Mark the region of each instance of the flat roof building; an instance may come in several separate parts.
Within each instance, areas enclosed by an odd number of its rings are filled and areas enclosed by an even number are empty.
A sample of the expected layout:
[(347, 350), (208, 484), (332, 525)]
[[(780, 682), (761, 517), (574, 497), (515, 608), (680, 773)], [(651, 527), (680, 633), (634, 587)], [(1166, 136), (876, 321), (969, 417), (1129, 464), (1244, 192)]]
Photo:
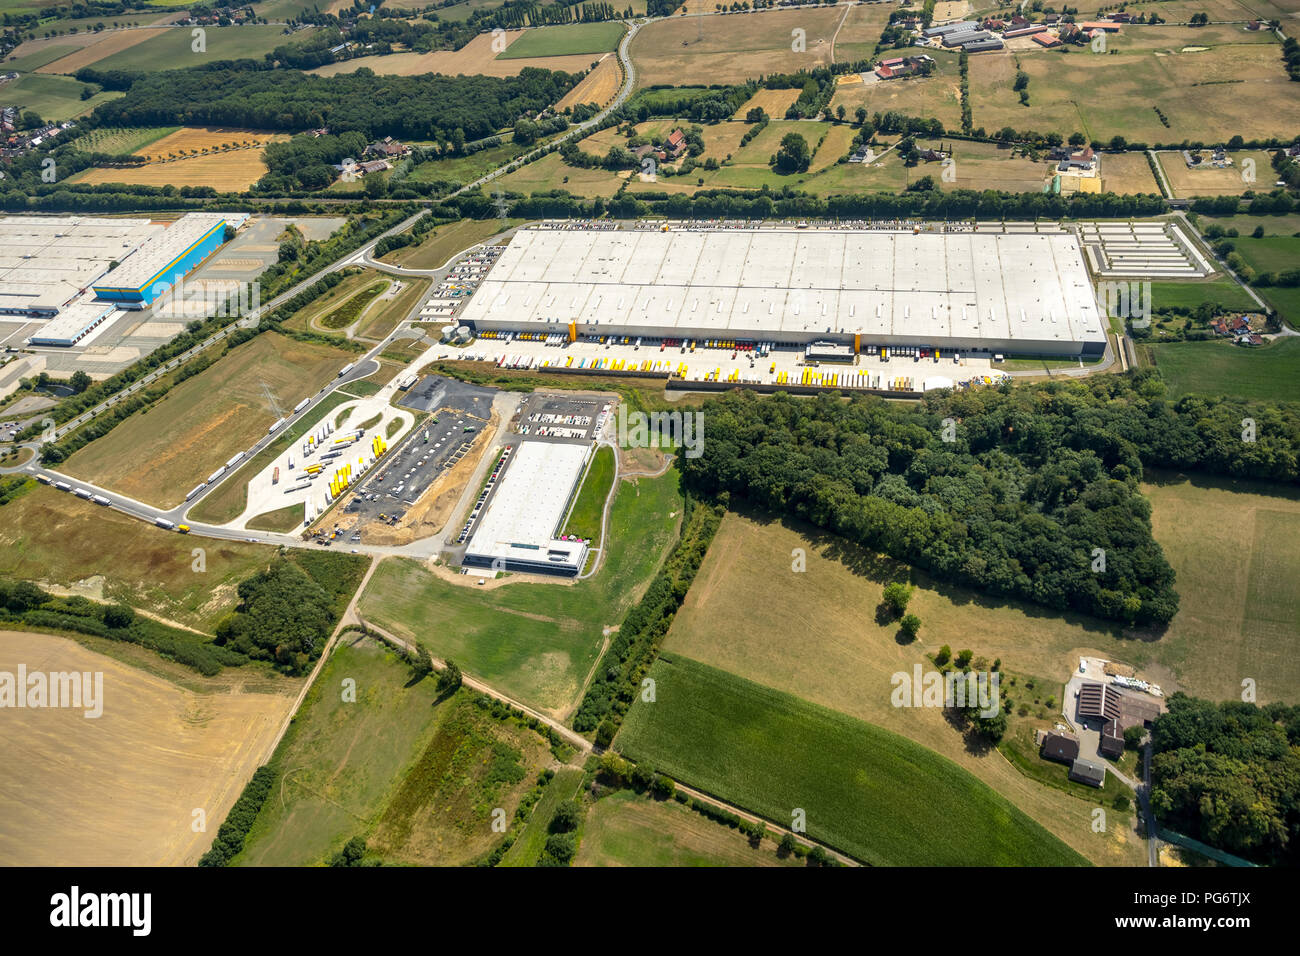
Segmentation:
[(928, 38), (939, 37), (956, 32), (964, 32), (976, 29), (980, 25), (975, 21), (961, 21), (942, 25), (929, 27), (922, 31), (924, 36)]
[(591, 450), (588, 444), (535, 441), (523, 441), (517, 447), (505, 472), (487, 503), (487, 510), (467, 544), (464, 565), (522, 572), (575, 575), (581, 571), (589, 548), (584, 542), (559, 540), (560, 526)]
[(70, 347), (76, 344), (93, 330), (108, 320), (116, 310), (111, 303), (83, 301), (67, 307), (29, 338), (29, 344), (36, 346)]
[(0, 314), (52, 317), (109, 271), (114, 262), (124, 261), (152, 237), (164, 231), (162, 226), (151, 224), (148, 219), (96, 219), (80, 216), (1, 216), (0, 221)]
[(100, 298), (142, 306), (151, 303), (154, 297), (174, 285), (223, 244), (226, 219), (222, 214), (192, 213), (183, 216), (160, 234), (152, 237), (93, 288)]
[(804, 229), (784, 226), (760, 229), (618, 230), (520, 230), (462, 311), (461, 321), (476, 329), (684, 339), (721, 337), (802, 347), (818, 342), (866, 347), (902, 345), (1026, 354), (1072, 355), (1104, 353), (1106, 334), (1077, 237), (1069, 232), (1003, 232), (919, 233), (886, 230)]

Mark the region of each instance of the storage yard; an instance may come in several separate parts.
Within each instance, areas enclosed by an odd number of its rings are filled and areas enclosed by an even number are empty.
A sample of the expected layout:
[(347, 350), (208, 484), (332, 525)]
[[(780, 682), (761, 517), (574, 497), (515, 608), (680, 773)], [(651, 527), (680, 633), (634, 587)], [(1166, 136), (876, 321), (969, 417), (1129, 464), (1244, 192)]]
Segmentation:
[[(394, 435), (376, 464), (351, 485), (341, 511), (333, 512), (318, 530), (331, 535), (336, 525), (352, 543), (369, 543), (377, 528), (401, 526), (409, 510), (417, 504), (442, 476), (462, 461), (489, 421), (494, 390), (433, 376), (421, 379), (417, 385), (401, 388), (410, 375), (400, 376), (375, 398), (386, 396), (380, 404), (389, 411), (393, 387), (404, 393), (397, 401), (403, 410), (396, 413), (415, 424)], [(363, 421), (369, 412), (360, 409), (350, 414), (349, 421)], [(374, 433), (384, 435), (384, 423), (374, 426)], [(309, 521), (313, 507), (308, 504)]]
[(1150, 278), (1202, 278), (1212, 273), (1215, 269), (1189, 237), (1181, 225), (1171, 222), (1086, 222), (1078, 224), (1079, 235), (1092, 273), (1100, 277), (1115, 276)]
[(584, 337), (627, 337), (641, 344), (674, 346), (717, 339), (747, 351), (831, 343), (866, 353), (903, 348), (950, 353), (1100, 355), (1106, 347), (1106, 336), (1077, 237), (1057, 226), (1039, 230), (920, 231), (914, 228), (806, 229), (777, 226), (771, 228), (627, 230), (521, 230), (514, 237), (459, 318), (479, 333), (543, 335), (576, 341)]

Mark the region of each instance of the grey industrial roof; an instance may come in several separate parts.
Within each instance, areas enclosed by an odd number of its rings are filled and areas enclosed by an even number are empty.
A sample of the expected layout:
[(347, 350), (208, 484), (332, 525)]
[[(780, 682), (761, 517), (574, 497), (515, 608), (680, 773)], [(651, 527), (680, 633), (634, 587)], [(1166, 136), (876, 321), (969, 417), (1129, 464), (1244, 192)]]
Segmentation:
[(949, 338), (1062, 344), (1106, 338), (1078, 239), (1068, 233), (920, 233), (873, 230), (807, 230), (765, 228), (760, 230), (618, 231), (519, 231), (462, 313), (462, 321), (491, 326), (579, 323), (584, 332), (618, 332), (629, 327), (668, 337), (732, 333), (783, 338), (852, 334), (938, 343)]
[(37, 332), (30, 337), (33, 345), (72, 345), (88, 330), (116, 308), (111, 303), (79, 302), (62, 310), (56, 317), (51, 319)]
[(145, 219), (90, 219), (84, 217), (2, 216), (0, 220), (0, 309), (59, 308), (109, 270), (112, 261), (122, 261), (162, 228)]

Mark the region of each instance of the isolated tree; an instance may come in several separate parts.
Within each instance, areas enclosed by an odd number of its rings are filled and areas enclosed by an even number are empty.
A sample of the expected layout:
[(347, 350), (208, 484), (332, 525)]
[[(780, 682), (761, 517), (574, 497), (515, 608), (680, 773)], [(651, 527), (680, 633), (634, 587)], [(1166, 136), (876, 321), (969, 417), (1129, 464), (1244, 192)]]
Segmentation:
[(417, 680), (422, 679), (433, 672), (433, 664), (428, 650), (421, 642), (417, 642), (415, 649), (408, 656), (408, 662), (412, 669)]
[(454, 661), (448, 659), (438, 677), (436, 688), (440, 696), (447, 696), (456, 692), (462, 685), (462, 673)]
[(783, 173), (805, 172), (809, 167), (811, 159), (811, 150), (803, 136), (795, 132), (789, 132), (783, 138), (779, 148), (774, 157), (773, 164), (776, 170)]
[(901, 630), (909, 640), (915, 639), (921, 626), (921, 620), (916, 614), (907, 614), (902, 619), (900, 623)]
[(907, 606), (915, 589), (911, 585), (901, 582), (892, 582), (884, 587), (883, 596), (884, 603), (896, 617), (900, 617), (906, 612)]

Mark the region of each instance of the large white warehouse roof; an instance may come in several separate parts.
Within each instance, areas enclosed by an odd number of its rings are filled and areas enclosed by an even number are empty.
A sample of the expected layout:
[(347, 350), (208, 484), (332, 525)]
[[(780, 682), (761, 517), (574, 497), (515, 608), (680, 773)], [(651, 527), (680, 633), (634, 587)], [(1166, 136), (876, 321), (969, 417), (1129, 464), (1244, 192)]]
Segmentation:
[(1070, 233), (919, 233), (877, 230), (763, 230), (700, 230), (657, 232), (642, 230), (563, 231), (523, 230), (517, 233), (464, 311), (462, 320), (482, 328), (528, 329), (544, 326), (560, 332), (573, 321), (581, 334), (629, 334), (670, 338), (718, 336), (797, 343), (861, 333), (864, 343), (910, 343), (1029, 352), (1078, 353), (1087, 342), (1100, 351), (1106, 334), (1077, 239)]

